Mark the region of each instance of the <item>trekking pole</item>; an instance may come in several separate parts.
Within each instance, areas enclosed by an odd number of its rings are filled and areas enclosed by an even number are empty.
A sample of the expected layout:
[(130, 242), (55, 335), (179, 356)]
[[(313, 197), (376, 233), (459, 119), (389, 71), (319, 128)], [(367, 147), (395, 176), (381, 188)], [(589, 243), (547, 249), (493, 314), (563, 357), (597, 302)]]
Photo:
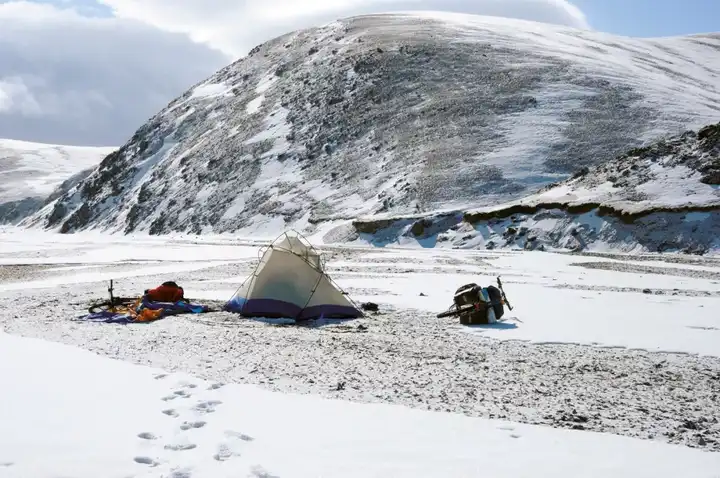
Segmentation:
[(113, 307), (114, 307), (115, 303), (114, 305), (113, 288), (113, 281), (111, 278), (110, 283), (108, 290), (110, 299), (110, 306)]
[(513, 308), (507, 298), (499, 275), (497, 278), (497, 283), (500, 291), (502, 295), (502, 298), (504, 302), (512, 312)]

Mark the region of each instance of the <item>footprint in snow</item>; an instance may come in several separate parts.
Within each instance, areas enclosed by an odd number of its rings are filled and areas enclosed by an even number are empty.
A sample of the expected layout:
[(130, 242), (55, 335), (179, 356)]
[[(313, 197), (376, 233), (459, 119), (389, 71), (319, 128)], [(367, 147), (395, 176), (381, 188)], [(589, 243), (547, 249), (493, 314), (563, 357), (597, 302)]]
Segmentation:
[(176, 470), (171, 473), (169, 478), (191, 478), (192, 474), (191, 473), (191, 469), (185, 468), (187, 469), (182, 469)]
[(517, 434), (512, 434), (510, 435), (511, 437), (516, 439), (521, 438), (521, 435)]
[(222, 401), (216, 400), (211, 400), (209, 401), (201, 402), (194, 406), (194, 410), (200, 413), (213, 413), (218, 405), (222, 404)]
[(192, 429), (196, 429), (201, 428), (206, 425), (206, 422), (202, 421), (197, 421), (193, 422), (184, 422), (181, 426), (180, 424), (180, 429), (184, 431)]
[(253, 437), (246, 435), (242, 433), (233, 431), (232, 430), (229, 430), (225, 431), (225, 436), (239, 439), (243, 441), (253, 441), (254, 439)]
[(185, 390), (179, 390), (175, 391), (170, 395), (163, 397), (162, 400), (167, 401), (173, 400), (177, 398), (187, 398), (191, 397), (191, 394)]
[(497, 429), (501, 430), (510, 431), (514, 431), (515, 428), (513, 426), (507, 425), (502, 425), (497, 427)]
[(142, 464), (152, 466), (157, 466), (159, 463), (153, 459), (149, 457), (143, 456), (139, 456), (134, 458), (135, 463)]
[(221, 443), (217, 448), (217, 452), (212, 457), (217, 461), (226, 461), (234, 457), (238, 457), (241, 455), (239, 451), (234, 449), (230, 445), (225, 443)]
[(213, 457), (217, 461), (225, 461), (235, 457), (241, 456), (241, 452), (244, 445), (242, 442), (249, 442), (253, 440), (253, 438), (244, 434), (230, 430), (225, 431), (225, 436), (229, 438), (228, 440), (218, 445), (217, 450)]
[(216, 390), (224, 386), (224, 384), (222, 383), (213, 383), (206, 389), (209, 390)]
[(157, 380), (163, 379), (167, 377), (167, 374), (159, 374), (154, 376), (154, 378)]
[(182, 381), (177, 384), (178, 387), (193, 389), (197, 387), (197, 385), (189, 382), (183, 381)]
[(137, 435), (139, 439), (140, 438), (146, 440), (153, 440), (157, 439), (157, 436), (149, 432), (142, 432)]
[(9, 467), (14, 465), (14, 463), (12, 462), (0, 462), (0, 467)]
[(177, 451), (182, 451), (189, 450), (193, 449), (197, 447), (197, 445), (192, 443), (177, 443), (173, 444), (168, 444), (164, 446), (164, 449), (168, 450)]
[(179, 415), (177, 411), (173, 409), (165, 409), (167, 410), (163, 410), (162, 413), (168, 416), (175, 418), (177, 418)]
[(254, 466), (251, 470), (249, 476), (253, 478), (280, 478), (279, 476), (275, 475), (273, 475), (268, 472), (260, 466)]

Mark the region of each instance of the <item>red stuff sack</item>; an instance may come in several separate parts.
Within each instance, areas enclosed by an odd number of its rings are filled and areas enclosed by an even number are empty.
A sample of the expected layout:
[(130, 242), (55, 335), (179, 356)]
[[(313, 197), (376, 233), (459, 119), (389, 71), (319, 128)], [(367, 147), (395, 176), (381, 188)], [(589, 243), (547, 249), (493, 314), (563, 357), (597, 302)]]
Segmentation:
[(159, 287), (145, 291), (145, 295), (148, 300), (154, 302), (177, 302), (184, 299), (184, 290), (174, 282), (170, 281), (164, 283)]

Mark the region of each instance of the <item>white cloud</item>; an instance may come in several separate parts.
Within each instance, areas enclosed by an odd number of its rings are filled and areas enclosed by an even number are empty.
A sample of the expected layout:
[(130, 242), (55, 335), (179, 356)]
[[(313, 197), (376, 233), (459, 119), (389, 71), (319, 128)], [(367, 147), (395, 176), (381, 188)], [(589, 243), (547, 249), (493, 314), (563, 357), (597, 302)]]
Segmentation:
[(22, 78), (18, 77), (8, 77), (4, 78), (0, 78), (0, 114), (5, 113), (13, 113), (17, 112), (24, 116), (41, 116), (43, 113), (36, 99)]
[(243, 0), (98, 0), (111, 8), (118, 17), (137, 19), (169, 31), (188, 33), (195, 40), (205, 42), (234, 56), (241, 56), (254, 46), (265, 41), (293, 30), (309, 27), (351, 15), (403, 10), (436, 10), (508, 17), (563, 25), (581, 28), (590, 28), (583, 12), (567, 0)]
[[(56, 0), (56, 5), (0, 0), (0, 137), (43, 142), (83, 145), (120, 145), (147, 119), (188, 88), (262, 42), (297, 29), (319, 25), (341, 17), (370, 13), (404, 10), (439, 10), (511, 17), (585, 28), (589, 26), (582, 12), (566, 0), (100, 0), (94, 4), (89, 0)], [(114, 11), (115, 17), (102, 17), (102, 8)]]
[(85, 17), (73, 10), (56, 8), (51, 5), (25, 2), (0, 3), (0, 137), (43, 142), (84, 145), (118, 145), (123, 143), (149, 118), (182, 92), (229, 62), (229, 57), (206, 46), (194, 43), (184, 34), (170, 33), (132, 19)]

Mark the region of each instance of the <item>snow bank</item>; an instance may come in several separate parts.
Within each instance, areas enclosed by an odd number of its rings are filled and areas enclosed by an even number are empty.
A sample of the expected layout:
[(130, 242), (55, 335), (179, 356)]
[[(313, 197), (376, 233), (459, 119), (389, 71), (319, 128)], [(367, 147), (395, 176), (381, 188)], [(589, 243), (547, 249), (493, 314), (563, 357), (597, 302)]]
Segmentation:
[(720, 468), (720, 455), (682, 447), (603, 434), (564, 430), (415, 410), (389, 405), (367, 405), (270, 392), (251, 386), (217, 384), (182, 375), (170, 374), (101, 357), (62, 345), (0, 333), (0, 421), (4, 427), (0, 439), (0, 473), (6, 478), (85, 477), (195, 477), (280, 476), (284, 477), (449, 476), (575, 476), (580, 469), (586, 477), (713, 477)]

